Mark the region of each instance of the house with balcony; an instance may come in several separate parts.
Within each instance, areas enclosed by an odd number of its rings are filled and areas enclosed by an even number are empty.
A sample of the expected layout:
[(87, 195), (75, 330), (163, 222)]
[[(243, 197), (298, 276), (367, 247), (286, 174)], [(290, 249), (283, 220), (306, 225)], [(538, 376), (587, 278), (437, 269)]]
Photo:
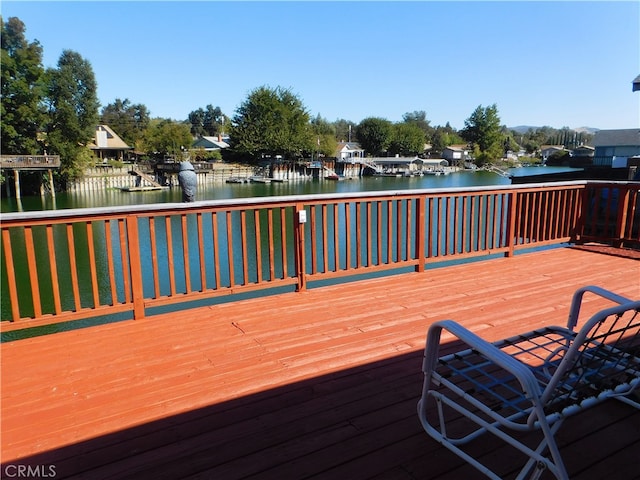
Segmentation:
[(338, 162), (345, 162), (356, 163), (360, 160), (364, 158), (365, 152), (357, 142), (339, 142), (337, 146), (336, 153), (336, 158)]

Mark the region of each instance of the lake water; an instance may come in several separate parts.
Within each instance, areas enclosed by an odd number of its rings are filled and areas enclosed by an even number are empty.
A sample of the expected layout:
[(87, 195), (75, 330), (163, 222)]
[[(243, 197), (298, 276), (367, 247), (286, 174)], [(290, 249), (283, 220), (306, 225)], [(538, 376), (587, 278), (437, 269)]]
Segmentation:
[[(406, 178), (384, 177), (365, 177), (337, 182), (325, 180), (304, 180), (280, 183), (260, 184), (233, 184), (219, 183), (199, 187), (196, 196), (196, 200), (209, 200), (254, 197), (259, 196), (279, 196), (309, 194), (345, 193), (352, 192), (434, 188), (460, 187), (511, 184), (510, 179), (488, 171), (461, 171), (447, 175)], [(54, 209), (79, 208), (148, 204), (172, 202), (181, 202), (181, 191), (179, 187), (166, 190), (142, 192), (125, 192), (115, 189), (93, 192), (57, 193), (55, 203), (49, 194), (43, 198), (39, 196), (22, 197), (20, 204), (13, 198), (2, 198), (0, 205), (0, 212), (32, 211)], [(528, 174), (534, 175), (568, 170), (561, 167), (524, 167), (510, 170), (511, 174), (519, 176)]]

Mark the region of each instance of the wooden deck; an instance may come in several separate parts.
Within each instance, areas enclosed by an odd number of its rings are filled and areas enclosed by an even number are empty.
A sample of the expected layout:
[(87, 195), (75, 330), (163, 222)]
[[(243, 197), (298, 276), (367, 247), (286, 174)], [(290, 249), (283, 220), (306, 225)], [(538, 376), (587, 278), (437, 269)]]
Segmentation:
[[(481, 478), (480, 474), (430, 439), (421, 429), (415, 407), (421, 390), (421, 362), (425, 332), (432, 321), (452, 317), (490, 340), (543, 325), (564, 324), (572, 292), (578, 287), (593, 283), (632, 298), (640, 298), (640, 263), (638, 252), (562, 248), (387, 277), (182, 311), (2, 344), (2, 478), (19, 465), (53, 469), (56, 478), (116, 479), (120, 478), (299, 479), (305, 478), (450, 479)], [(574, 479), (637, 478), (640, 446), (640, 412), (613, 401), (569, 420), (560, 433), (562, 453)], [(508, 479), (512, 460), (492, 438), (478, 442), (477, 453), (496, 460)], [(589, 296), (583, 314), (591, 314), (606, 304)]]

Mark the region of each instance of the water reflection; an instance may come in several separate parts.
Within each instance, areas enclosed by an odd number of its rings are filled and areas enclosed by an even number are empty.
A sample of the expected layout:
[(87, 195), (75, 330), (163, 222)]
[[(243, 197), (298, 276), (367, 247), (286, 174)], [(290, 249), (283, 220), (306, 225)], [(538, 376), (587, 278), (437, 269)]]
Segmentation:
[[(310, 194), (346, 193), (353, 192), (457, 187), (510, 184), (510, 180), (493, 173), (484, 171), (464, 171), (447, 175), (406, 178), (374, 177), (366, 177), (338, 182), (322, 180), (304, 180), (280, 183), (260, 184), (234, 184), (218, 183), (205, 186), (199, 185), (196, 200), (208, 200), (242, 198), (261, 196), (280, 196)], [(58, 193), (55, 199), (48, 195), (44, 197), (36, 196), (23, 197), (20, 201), (13, 198), (2, 198), (0, 205), (0, 212), (33, 211), (59, 209), (149, 204), (175, 202), (181, 202), (181, 188), (172, 189), (143, 192), (124, 192), (117, 189), (67, 193)]]

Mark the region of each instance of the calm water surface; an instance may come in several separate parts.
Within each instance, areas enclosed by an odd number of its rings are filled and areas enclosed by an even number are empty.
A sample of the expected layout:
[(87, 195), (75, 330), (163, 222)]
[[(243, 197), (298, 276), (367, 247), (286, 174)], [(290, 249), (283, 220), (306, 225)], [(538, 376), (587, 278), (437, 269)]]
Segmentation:
[[(282, 183), (260, 184), (233, 184), (219, 183), (198, 187), (196, 200), (209, 200), (239, 198), (262, 196), (278, 196), (308, 194), (347, 193), (352, 192), (478, 186), (511, 184), (510, 179), (488, 171), (462, 171), (447, 175), (406, 178), (384, 177), (366, 177), (338, 182), (323, 180), (304, 180)], [(7, 212), (96, 207), (148, 204), (174, 202), (181, 202), (181, 190), (177, 187), (169, 190), (142, 192), (125, 192), (115, 189), (93, 192), (57, 193), (55, 203), (49, 194), (43, 198), (39, 196), (23, 197), (19, 203), (13, 198), (1, 198), (0, 203), (0, 212)], [(571, 170), (576, 170), (562, 167), (521, 167), (508, 170), (513, 176), (536, 175)]]
[[(323, 180), (304, 180), (281, 183), (259, 184), (233, 184), (219, 183), (198, 187), (196, 200), (209, 200), (254, 197), (259, 196), (279, 196), (309, 194), (345, 193), (352, 192), (476, 186), (510, 184), (510, 179), (485, 171), (464, 171), (446, 175), (409, 178), (381, 177), (366, 177), (338, 182)], [(0, 212), (32, 211), (54, 209), (80, 208), (181, 202), (181, 188), (173, 188), (169, 190), (141, 192), (123, 192), (118, 189), (91, 192), (57, 193), (55, 203), (49, 194), (43, 198), (39, 196), (23, 197), (19, 203), (13, 198), (2, 198), (0, 205)], [(541, 168), (526, 168), (533, 174), (543, 173)], [(513, 169), (514, 173), (521, 174), (523, 169)], [(547, 166), (545, 172), (551, 169)]]

